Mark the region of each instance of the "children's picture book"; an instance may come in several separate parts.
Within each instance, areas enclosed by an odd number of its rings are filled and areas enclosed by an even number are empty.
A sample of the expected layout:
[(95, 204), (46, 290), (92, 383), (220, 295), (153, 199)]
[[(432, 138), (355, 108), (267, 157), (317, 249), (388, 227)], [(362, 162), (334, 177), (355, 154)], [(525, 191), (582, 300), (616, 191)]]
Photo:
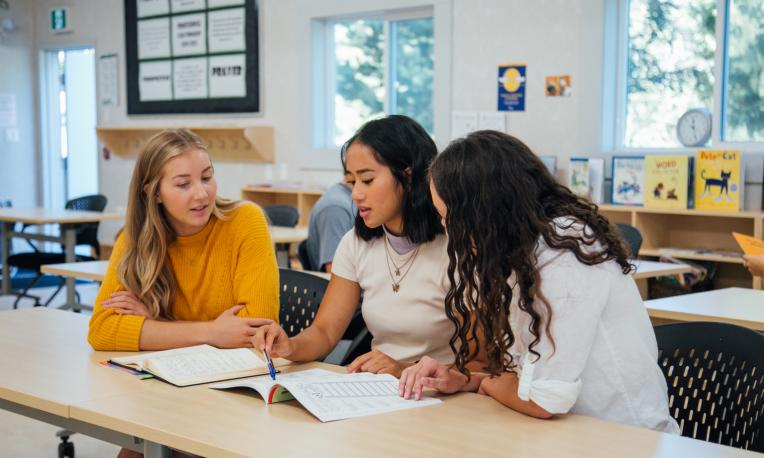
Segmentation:
[(258, 392), (266, 404), (270, 404), (295, 399), (322, 422), (372, 415), (406, 409), (429, 406), (442, 403), (438, 398), (424, 397), (418, 401), (402, 398), (398, 391), (398, 379), (388, 374), (356, 373), (337, 373), (321, 369), (311, 369), (278, 375), (275, 381), (267, 376), (255, 377), (208, 385), (214, 389), (249, 388)]
[[(186, 386), (252, 376), (268, 373), (267, 363), (262, 359), (251, 349), (246, 348), (230, 349), (221, 349), (208, 345), (199, 345), (190, 347), (119, 357), (110, 359), (109, 363), (149, 373), (162, 380), (177, 386)], [(284, 359), (274, 359), (274, 366), (282, 366), (291, 363)]]
[(618, 205), (625, 205), (642, 206), (644, 203), (644, 180), (645, 156), (614, 156), (612, 160), (612, 203)]
[(604, 201), (604, 191), (605, 169), (605, 160), (602, 158), (589, 158), (589, 197), (592, 202), (596, 204), (602, 204)]
[(685, 155), (646, 155), (645, 160), (645, 183), (644, 206), (650, 208), (668, 208), (683, 209), (688, 208), (688, 198), (690, 190), (690, 157)]
[(743, 169), (740, 150), (699, 150), (696, 156), (695, 186), (695, 209), (730, 211), (737, 211), (742, 207), (743, 177)]
[(569, 188), (573, 193), (582, 197), (589, 198), (590, 187), (589, 182), (589, 158), (573, 157), (569, 161), (568, 179)]
[(740, 246), (744, 254), (752, 256), (759, 256), (764, 255), (764, 241), (750, 236), (735, 232), (732, 233), (737, 242)]

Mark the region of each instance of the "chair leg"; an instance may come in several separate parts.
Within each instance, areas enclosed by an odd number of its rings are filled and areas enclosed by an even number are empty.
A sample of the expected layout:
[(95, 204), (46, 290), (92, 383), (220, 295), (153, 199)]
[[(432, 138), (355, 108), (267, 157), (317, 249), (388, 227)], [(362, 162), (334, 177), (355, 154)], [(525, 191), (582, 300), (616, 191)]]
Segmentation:
[(21, 298), (29, 298), (35, 300), (34, 307), (38, 307), (41, 306), (40, 301), (40, 297), (28, 294), (29, 289), (33, 287), (42, 276), (42, 274), (38, 272), (36, 276), (32, 280), (20, 293), (16, 293), (17, 297), (12, 308), (16, 309), (18, 308), (18, 304)]
[(54, 292), (47, 300), (43, 306), (48, 307), (51, 302), (57, 295), (65, 285), (66, 284), (62, 282), (57, 288)]

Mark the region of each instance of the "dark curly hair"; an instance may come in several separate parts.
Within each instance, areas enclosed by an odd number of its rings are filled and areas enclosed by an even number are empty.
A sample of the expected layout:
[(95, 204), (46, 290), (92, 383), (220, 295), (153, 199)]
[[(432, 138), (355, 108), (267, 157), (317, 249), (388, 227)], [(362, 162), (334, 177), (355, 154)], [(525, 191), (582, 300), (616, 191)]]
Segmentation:
[[(347, 171), (346, 158), (347, 150), (353, 143), (358, 142), (370, 147), (377, 161), (388, 167), (396, 180), (404, 189), (402, 214), (403, 226), (403, 233), (412, 243), (422, 243), (434, 240), (437, 235), (444, 232), (437, 212), (430, 197), (427, 175), (428, 167), (437, 154), (437, 147), (427, 132), (414, 119), (401, 115), (392, 115), (383, 118), (370, 121), (363, 125), (342, 147), (341, 156), (343, 167)], [(371, 228), (367, 227), (362, 218), (356, 213), (355, 224), (355, 232), (361, 239), (368, 241), (383, 235), (383, 227)]]
[[(465, 364), (479, 355), (481, 339), (485, 346), (487, 371), (494, 375), (513, 370), (516, 365), (508, 351), (516, 340), (509, 321), (513, 292), (508, 280), (514, 274), (517, 283), (518, 307), (531, 317), (530, 331), (534, 337), (528, 349), (537, 358), (541, 357), (534, 348), (541, 338), (542, 329), (555, 345), (549, 330), (552, 317), (550, 305), (540, 292), (540, 274), (537, 266), (536, 249), (540, 237), (550, 248), (571, 251), (582, 264), (594, 265), (615, 259), (626, 275), (633, 269), (628, 259), (628, 252), (620, 235), (593, 203), (575, 195), (567, 188), (557, 183), (540, 159), (520, 139), (495, 131), (479, 131), (451, 143), (431, 164), (430, 175), (436, 191), (446, 205), (446, 226), (449, 258), (448, 275), (451, 285), (446, 297), (446, 313), (456, 328), (450, 341), (458, 370), (469, 376)], [(566, 216), (570, 222), (555, 226), (553, 219)], [(586, 230), (565, 231), (585, 224)]]

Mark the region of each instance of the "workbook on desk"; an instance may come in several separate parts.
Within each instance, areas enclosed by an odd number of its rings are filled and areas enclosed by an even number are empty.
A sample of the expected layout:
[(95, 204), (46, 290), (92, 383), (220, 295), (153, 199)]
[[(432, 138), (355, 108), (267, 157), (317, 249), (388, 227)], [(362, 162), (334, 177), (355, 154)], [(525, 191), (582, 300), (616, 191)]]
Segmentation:
[(240, 388), (249, 388), (258, 392), (267, 404), (295, 399), (322, 422), (372, 415), (412, 408), (429, 406), (441, 403), (440, 399), (425, 397), (418, 401), (404, 399), (398, 395), (398, 379), (388, 374), (377, 374), (363, 373), (341, 374), (320, 369), (301, 371), (278, 375), (275, 381), (266, 376), (256, 377), (209, 385), (209, 388), (219, 389)]
[[(262, 359), (251, 349), (246, 348), (230, 349), (219, 349), (207, 344), (189, 347), (114, 358), (110, 359), (110, 363), (145, 371), (167, 382), (177, 386), (186, 386), (252, 376), (268, 373), (267, 363)], [(283, 359), (274, 359), (274, 365), (278, 367), (290, 363)]]

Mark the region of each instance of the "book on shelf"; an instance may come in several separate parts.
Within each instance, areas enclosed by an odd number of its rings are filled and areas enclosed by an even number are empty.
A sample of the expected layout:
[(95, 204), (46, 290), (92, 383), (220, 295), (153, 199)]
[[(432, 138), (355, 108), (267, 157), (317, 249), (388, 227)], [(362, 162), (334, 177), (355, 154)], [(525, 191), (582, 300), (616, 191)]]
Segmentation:
[(686, 257), (709, 256), (729, 258), (733, 259), (740, 258), (741, 253), (733, 251), (701, 248), (684, 248), (662, 247), (658, 249), (658, 253), (662, 256), (672, 256), (678, 258)]
[(696, 156), (695, 165), (695, 180), (694, 189), (696, 209), (727, 211), (739, 211), (742, 207), (742, 198), (744, 178), (740, 151), (734, 150), (699, 150)]
[(574, 157), (569, 159), (568, 179), (569, 177), (569, 189), (575, 194), (588, 199), (595, 203), (600, 204), (604, 202), (604, 158), (592, 158)]
[(735, 232), (732, 233), (737, 242), (740, 246), (744, 254), (751, 256), (759, 256), (764, 255), (764, 241), (750, 236)]
[(616, 205), (623, 205), (642, 206), (644, 203), (644, 188), (645, 156), (614, 156), (612, 160), (612, 203)]
[(209, 385), (209, 388), (219, 389), (247, 388), (257, 391), (266, 403), (270, 404), (295, 399), (322, 422), (365, 416), (412, 408), (429, 406), (441, 403), (440, 399), (425, 397), (418, 401), (403, 399), (398, 392), (398, 379), (388, 374), (356, 373), (337, 373), (321, 369), (311, 369), (283, 374), (273, 380), (266, 376), (256, 377)]
[(690, 191), (691, 191), (690, 170), (692, 159), (685, 155), (646, 155), (645, 159), (644, 176), (645, 183), (644, 206), (648, 208), (662, 208), (683, 209), (688, 208)]
[[(267, 363), (262, 359), (251, 349), (246, 348), (230, 349), (221, 349), (208, 345), (198, 345), (183, 348), (125, 356), (110, 359), (109, 363), (146, 372), (162, 380), (177, 386), (186, 386), (265, 374), (269, 373)], [(273, 364), (279, 367), (290, 363), (286, 359), (274, 359)]]

